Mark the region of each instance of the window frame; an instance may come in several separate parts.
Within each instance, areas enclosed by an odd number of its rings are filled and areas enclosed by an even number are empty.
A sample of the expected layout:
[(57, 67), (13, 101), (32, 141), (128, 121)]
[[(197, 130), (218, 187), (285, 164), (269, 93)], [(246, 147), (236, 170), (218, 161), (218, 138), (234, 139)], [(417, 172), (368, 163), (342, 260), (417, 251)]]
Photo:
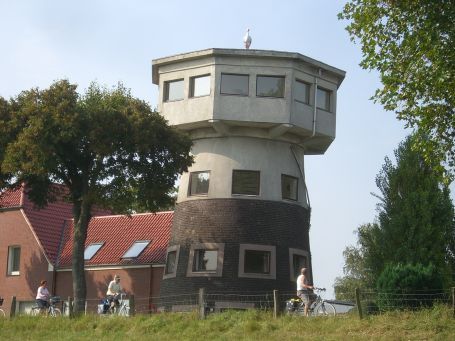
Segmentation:
[[(210, 183), (211, 171), (209, 170), (205, 170), (207, 171), (200, 171), (190, 172), (189, 175), (188, 194), (188, 196), (207, 196), (209, 192), (210, 188)], [(195, 174), (199, 174), (201, 173), (208, 173), (209, 175), (207, 192), (205, 193), (197, 193), (193, 194), (191, 188), (192, 190), (192, 182), (193, 184), (192, 175)]]
[[(231, 180), (232, 178), (231, 185), (231, 195), (234, 196), (253, 196), (255, 197), (260, 195), (261, 191), (261, 171), (259, 170), (253, 170), (237, 169), (233, 169), (232, 171), (232, 175)], [(234, 174), (237, 173), (243, 173), (241, 172), (245, 173), (249, 172), (250, 173), (254, 173), (258, 174), (257, 183), (257, 194), (241, 193), (234, 193)]]
[[(206, 74), (194, 76), (190, 77), (190, 98), (197, 98), (201, 97), (210, 96), (212, 90), (211, 87), (211, 74), (209, 73), (210, 74)], [(207, 94), (199, 95), (196, 96), (194, 93), (195, 91), (195, 80), (199, 78), (206, 78), (204, 77), (208, 77), (209, 83), (209, 91)]]
[(300, 79), (296, 78), (295, 80), (295, 84), (300, 83), (305, 85), (306, 87), (306, 97), (307, 97), (306, 101), (302, 101), (302, 100), (296, 98), (295, 93), (296, 95), (296, 90), (295, 92), (296, 87), (294, 87), (294, 99), (296, 102), (309, 105), (310, 103), (310, 96), (311, 84)]
[[(282, 198), (283, 200), (298, 201), (299, 197), (298, 192), (299, 188), (298, 183), (299, 178), (286, 174), (281, 174), (281, 186)], [(296, 195), (295, 199), (290, 197), (285, 197), (283, 191), (283, 178), (287, 178), (291, 179), (296, 180), (296, 187), (295, 191)]]
[[(151, 242), (151, 240), (137, 240), (133, 242), (133, 243), (129, 248), (123, 255), (121, 258), (124, 259), (135, 259), (139, 257), (150, 244)], [(139, 243), (145, 244), (139, 252), (134, 256), (127, 256), (127, 255), (133, 248), (136, 244), (140, 244)]]
[[(20, 274), (20, 266), (21, 250), (21, 246), (19, 245), (9, 245), (8, 248), (7, 269), (7, 275), (10, 276), (19, 276)], [(19, 249), (19, 258), (17, 266), (18, 266), (18, 269), (13, 269), (15, 261), (15, 257), (14, 250), (16, 250)]]
[[(298, 274), (297, 277), (294, 273), (294, 258), (293, 260), (294, 255), (302, 256), (306, 258), (307, 268), (310, 268), (310, 256), (309, 252), (302, 249), (293, 248), (289, 248), (289, 265), (290, 277), (290, 281), (294, 282), (297, 280)], [(311, 277), (311, 276), (312, 275), (308, 276)]]
[[(256, 97), (263, 98), (285, 98), (286, 88), (286, 76), (284, 75), (256, 75)], [(283, 79), (283, 85), (282, 94), (281, 96), (261, 95), (258, 94), (258, 88), (259, 78), (276, 78)]]
[[(225, 243), (197, 243), (190, 246), (189, 256), (187, 268), (187, 272), (186, 277), (222, 277), (222, 273), (224, 260), (224, 253)], [(208, 250), (212, 251), (217, 250), (217, 267), (215, 271), (197, 271), (193, 270), (195, 255), (197, 250)]]
[[(238, 277), (241, 278), (271, 279), (276, 279), (276, 246), (272, 245), (247, 244), (240, 244), (239, 249), (239, 258)], [(270, 252), (270, 273), (266, 274), (254, 273), (249, 273), (245, 272), (245, 251), (257, 251)]]
[[(164, 82), (164, 94), (163, 101), (166, 102), (172, 102), (184, 100), (185, 96), (185, 82), (184, 78), (178, 78), (180, 79), (176, 79), (165, 81)], [(182, 96), (181, 98), (173, 99), (169, 99), (169, 87), (171, 83), (176, 83), (178, 82), (182, 82), (183, 84), (183, 89)]]
[[(84, 251), (84, 261), (90, 261), (99, 251), (103, 246), (106, 243), (104, 242), (93, 242), (95, 243), (91, 243), (87, 246), (86, 247)], [(92, 246), (98, 246), (98, 247), (93, 253), (91, 256), (92, 257), (87, 258), (85, 257), (85, 253), (86, 253), (88, 248)]]
[[(316, 89), (316, 102), (315, 104), (317, 108), (328, 112), (331, 112), (332, 97), (333, 91), (325, 88), (321, 87), (318, 86)], [(320, 107), (319, 104), (319, 91), (325, 92), (327, 95), (327, 97), (325, 105), (327, 107)]]
[[(175, 245), (167, 247), (166, 256), (164, 271), (163, 274), (163, 279), (171, 278), (175, 278), (177, 274), (177, 271), (179, 259), (180, 245)], [(176, 256), (175, 258), (175, 262), (173, 271), (168, 273), (167, 271), (168, 267), (168, 255), (173, 252), (175, 252)]]
[[(250, 83), (250, 75), (248, 74), (230, 73), (226, 73), (222, 72), (220, 78), (220, 95), (231, 96), (238, 96), (247, 97), (250, 95), (250, 91), (249, 87)], [(223, 77), (224, 75), (231, 76), (246, 76), (247, 78), (247, 93), (245, 94), (231, 93), (223, 92)]]

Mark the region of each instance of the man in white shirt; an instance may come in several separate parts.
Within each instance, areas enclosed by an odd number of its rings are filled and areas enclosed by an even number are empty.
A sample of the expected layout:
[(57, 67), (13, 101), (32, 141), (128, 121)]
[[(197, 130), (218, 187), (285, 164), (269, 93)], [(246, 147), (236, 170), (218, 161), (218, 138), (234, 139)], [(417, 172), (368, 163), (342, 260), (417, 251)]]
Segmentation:
[(119, 305), (119, 296), (122, 291), (123, 291), (121, 286), (120, 283), (120, 277), (117, 273), (114, 277), (114, 280), (113, 280), (109, 283), (108, 288), (106, 295), (108, 300), (109, 300), (111, 308), (120, 306)]
[(304, 303), (305, 304), (304, 313), (305, 316), (308, 316), (309, 305), (310, 306), (312, 302), (311, 296), (313, 288), (315, 287), (309, 284), (309, 280), (307, 274), (307, 269), (302, 267), (301, 272), (301, 273), (298, 277), (296, 282), (297, 286), (297, 295)]

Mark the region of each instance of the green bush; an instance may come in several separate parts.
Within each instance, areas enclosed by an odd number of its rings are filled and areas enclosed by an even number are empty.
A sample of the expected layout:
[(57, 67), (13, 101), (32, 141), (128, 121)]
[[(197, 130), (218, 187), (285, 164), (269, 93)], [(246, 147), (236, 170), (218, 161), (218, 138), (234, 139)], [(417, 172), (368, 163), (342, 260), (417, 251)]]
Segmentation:
[(413, 309), (432, 306), (438, 299), (442, 298), (443, 278), (435, 266), (431, 264), (427, 266), (420, 264), (396, 264), (392, 265), (387, 265), (379, 277), (377, 281), (378, 298), (377, 302), (378, 306), (381, 311), (401, 309)]

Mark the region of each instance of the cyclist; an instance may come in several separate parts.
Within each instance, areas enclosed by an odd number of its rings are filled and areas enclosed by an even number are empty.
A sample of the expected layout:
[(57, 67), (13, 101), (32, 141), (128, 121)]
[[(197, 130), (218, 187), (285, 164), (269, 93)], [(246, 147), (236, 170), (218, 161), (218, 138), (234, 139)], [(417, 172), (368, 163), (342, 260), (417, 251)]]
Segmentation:
[(297, 286), (297, 295), (302, 301), (305, 305), (304, 310), (304, 315), (308, 317), (308, 311), (310, 306), (314, 299), (313, 300), (313, 295), (312, 291), (315, 287), (309, 284), (309, 280), (307, 274), (307, 268), (302, 268), (301, 273), (298, 277), (296, 282)]
[(117, 273), (114, 277), (114, 280), (113, 280), (109, 283), (108, 288), (106, 295), (106, 297), (109, 301), (109, 305), (111, 309), (115, 307), (118, 308), (120, 304), (119, 303), (119, 296), (122, 292), (122, 288), (120, 284), (120, 277)]
[(50, 294), (47, 288), (47, 282), (46, 280), (42, 280), (39, 287), (37, 291), (36, 300), (36, 302), (40, 310), (40, 313), (43, 313), (45, 310), (47, 313), (47, 308), (49, 308), (49, 302)]

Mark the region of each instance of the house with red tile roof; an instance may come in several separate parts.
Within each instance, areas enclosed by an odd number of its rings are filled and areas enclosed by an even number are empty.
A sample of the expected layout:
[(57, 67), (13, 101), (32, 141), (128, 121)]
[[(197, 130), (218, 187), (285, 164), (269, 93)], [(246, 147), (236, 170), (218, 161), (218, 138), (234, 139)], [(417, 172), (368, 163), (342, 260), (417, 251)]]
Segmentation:
[[(72, 296), (72, 276), (71, 265), (73, 221), (71, 204), (60, 199), (41, 209), (34, 206), (27, 196), (23, 187), (14, 191), (5, 192), (0, 198), (0, 296), (5, 298), (4, 307), (8, 311), (12, 296), (16, 296), (20, 310), (23, 310), (27, 302), (33, 301), (40, 281), (46, 279), (51, 292), (62, 297)], [(169, 241), (173, 212), (166, 212), (126, 215), (99, 215), (107, 212), (96, 210), (94, 216), (90, 221), (84, 254), (86, 274), (88, 309), (95, 309), (100, 299), (105, 296), (108, 284), (116, 274), (120, 275), (122, 288), (128, 293), (135, 295), (138, 310), (147, 310), (151, 303), (151, 297), (158, 296), (165, 263), (166, 249)]]

